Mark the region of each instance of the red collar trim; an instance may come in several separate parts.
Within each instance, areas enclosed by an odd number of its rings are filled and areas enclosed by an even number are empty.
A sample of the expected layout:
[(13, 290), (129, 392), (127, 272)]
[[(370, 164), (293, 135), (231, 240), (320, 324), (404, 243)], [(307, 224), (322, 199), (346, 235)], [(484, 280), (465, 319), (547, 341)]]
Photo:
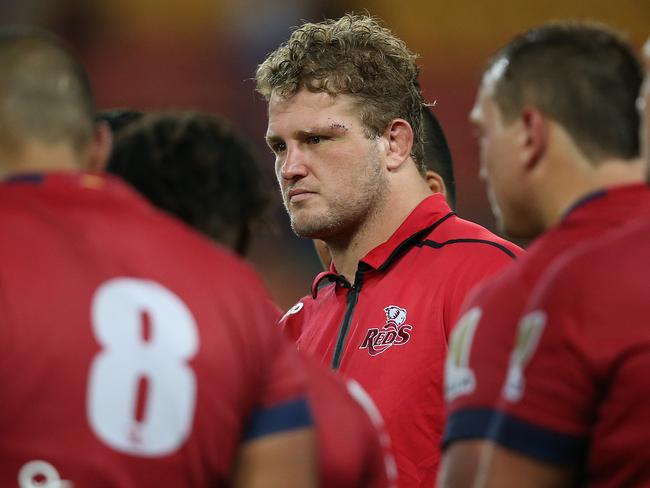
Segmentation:
[[(382, 271), (392, 262), (393, 258), (405, 251), (404, 247), (409, 248), (421, 239), (419, 235), (424, 229), (428, 235), (430, 229), (453, 214), (442, 194), (434, 194), (423, 200), (408, 216), (389, 239), (369, 252), (361, 261), (374, 269)], [(314, 279), (311, 290), (313, 298), (316, 298), (320, 283), (325, 279), (342, 284), (347, 284), (347, 280), (336, 273), (333, 262), (329, 271), (320, 272)]]
[(435, 194), (428, 197), (419, 204), (408, 216), (388, 240), (378, 246), (369, 252), (362, 260), (364, 262), (375, 269), (379, 269), (403, 243), (414, 235), (426, 228), (432, 225), (452, 212), (442, 194)]

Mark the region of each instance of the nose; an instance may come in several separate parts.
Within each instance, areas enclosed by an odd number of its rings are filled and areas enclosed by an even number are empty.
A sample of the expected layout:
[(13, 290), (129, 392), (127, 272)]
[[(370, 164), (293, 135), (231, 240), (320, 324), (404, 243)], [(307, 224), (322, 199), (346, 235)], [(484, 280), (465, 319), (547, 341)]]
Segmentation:
[(479, 178), (483, 181), (487, 181), (488, 179), (488, 174), (485, 163), (481, 157), (481, 160), (479, 168)]
[(280, 177), (285, 180), (292, 180), (301, 178), (307, 175), (308, 171), (305, 154), (304, 154), (299, 147), (288, 147), (285, 156), (283, 160), (277, 161), (280, 163), (279, 172)]

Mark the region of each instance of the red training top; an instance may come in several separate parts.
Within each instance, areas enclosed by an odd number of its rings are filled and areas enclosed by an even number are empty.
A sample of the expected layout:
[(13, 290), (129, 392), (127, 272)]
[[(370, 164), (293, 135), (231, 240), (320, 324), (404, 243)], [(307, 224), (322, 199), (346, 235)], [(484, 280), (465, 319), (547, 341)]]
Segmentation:
[(518, 346), (513, 353), (500, 405), (504, 413), (495, 417), (491, 438), (508, 447), (543, 462), (573, 467), (584, 476), (584, 485), (595, 487), (650, 486), (650, 430), (648, 422), (650, 407), (650, 340), (648, 286), (650, 271), (650, 214), (645, 210), (644, 222), (624, 231), (613, 233), (595, 245), (560, 259), (540, 281), (520, 322)]
[(352, 380), (344, 380), (311, 358), (302, 356), (302, 360), (308, 380), (307, 395), (311, 409), (318, 438), (319, 466), (319, 479), (321, 488), (385, 488), (397, 486), (395, 461), (390, 449), (390, 440), (385, 431), (383, 420), (376, 407), (362, 387)]
[[(444, 420), (444, 408), (442, 386), (448, 335), (466, 295), (474, 285), (509, 264), (522, 250), (478, 225), (458, 218), (449, 208), (442, 195), (436, 194), (423, 200), (388, 240), (371, 251), (360, 261), (354, 283), (350, 284), (332, 268), (316, 277), (310, 297), (306, 297), (288, 311), (280, 322), (295, 339), (300, 350), (337, 369), (345, 377), (357, 380), (374, 400), (384, 418), (396, 458), (400, 487), (434, 486), (440, 454), (439, 449)], [(319, 289), (326, 279), (334, 282)]]
[(516, 335), (517, 325), (530, 294), (540, 277), (557, 257), (567, 251), (601, 237), (605, 233), (624, 226), (632, 216), (650, 212), (650, 190), (645, 183), (614, 188), (593, 193), (582, 199), (567, 213), (560, 223), (546, 232), (529, 247), (527, 254), (502, 273), (478, 286), (464, 305), (460, 320), (453, 333), (446, 368), (446, 395), (449, 410), (444, 439), (445, 447), (457, 441), (486, 438), (494, 407), (500, 395)]
[(0, 487), (68, 480), (78, 487), (180, 487), (223, 486), (229, 482), (240, 442), (307, 425), (311, 422), (304, 398), (304, 381), (291, 345), (271, 325), (277, 315), (259, 281), (247, 265), (228, 252), (223, 251), (155, 209), (116, 179), (90, 174), (63, 173), (48, 175), (25, 175), (0, 183)]

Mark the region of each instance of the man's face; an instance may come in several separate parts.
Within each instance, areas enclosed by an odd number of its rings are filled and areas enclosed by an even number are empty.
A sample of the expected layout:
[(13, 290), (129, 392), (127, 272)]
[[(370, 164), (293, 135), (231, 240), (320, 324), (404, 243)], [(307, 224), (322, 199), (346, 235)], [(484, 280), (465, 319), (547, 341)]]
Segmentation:
[(315, 93), (302, 89), (287, 100), (273, 94), (269, 103), (269, 120), (266, 139), (269, 146), (275, 155), (275, 171), (293, 230), (299, 236), (327, 240), (347, 240), (360, 230), (365, 222), (382, 208), (385, 194), (386, 177), (380, 155), (378, 139), (368, 139), (350, 95), (340, 94), (334, 97), (324, 92)]
[(642, 153), (646, 162), (650, 167), (650, 37), (646, 42), (643, 51), (643, 58), (645, 69), (645, 77), (638, 100), (641, 120), (641, 129), (640, 138), (642, 146)]
[(530, 237), (535, 233), (530, 227), (530, 215), (524, 183), (525, 173), (518, 145), (521, 140), (522, 125), (516, 120), (509, 124), (504, 123), (499, 107), (493, 98), (494, 85), (499, 76), (492, 76), (488, 71), (479, 90), (475, 104), (470, 114), (470, 121), (476, 130), (480, 146), (481, 176), (486, 182), (488, 198), (500, 229), (513, 237)]

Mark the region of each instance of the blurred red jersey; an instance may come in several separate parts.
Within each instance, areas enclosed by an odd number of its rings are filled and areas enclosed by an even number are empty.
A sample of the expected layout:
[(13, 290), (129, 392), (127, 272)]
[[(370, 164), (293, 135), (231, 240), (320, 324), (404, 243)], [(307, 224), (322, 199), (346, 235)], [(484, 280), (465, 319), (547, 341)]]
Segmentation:
[(499, 398), (508, 367), (511, 352), (515, 344), (517, 325), (532, 291), (542, 275), (556, 259), (568, 250), (588, 243), (604, 234), (623, 227), (634, 216), (650, 212), (650, 190), (646, 184), (622, 186), (596, 192), (580, 200), (555, 227), (550, 229), (537, 239), (520, 260), (502, 273), (478, 286), (464, 304), (462, 316), (454, 330), (446, 365), (446, 397), (449, 409), (444, 444), (448, 446), (457, 441), (486, 438), (494, 408)]
[(28, 485), (29, 481), (67, 479), (77, 487), (159, 487), (220, 486), (228, 484), (238, 446), (245, 440), (310, 425), (302, 375), (294, 363), (296, 355), (272, 326), (277, 315), (254, 273), (241, 261), (159, 212), (116, 180), (91, 174), (27, 175), (0, 183), (0, 415), (0, 486)]
[(372, 401), (358, 383), (338, 377), (311, 358), (302, 357), (309, 384), (307, 393), (318, 438), (319, 466), (319, 476), (320, 486), (324, 488), (384, 488), (397, 486), (397, 475), (395, 462), (390, 449), (390, 439), (385, 430), (381, 415)]
[(650, 430), (648, 422), (650, 407), (650, 342), (648, 277), (650, 273), (650, 213), (646, 213), (645, 222), (616, 233), (592, 246), (563, 257), (549, 270), (533, 293), (519, 324), (517, 344), (512, 354), (499, 405), (502, 412), (494, 416), (489, 437), (502, 445), (542, 462), (571, 467), (583, 477), (581, 485), (596, 487), (650, 486)]

